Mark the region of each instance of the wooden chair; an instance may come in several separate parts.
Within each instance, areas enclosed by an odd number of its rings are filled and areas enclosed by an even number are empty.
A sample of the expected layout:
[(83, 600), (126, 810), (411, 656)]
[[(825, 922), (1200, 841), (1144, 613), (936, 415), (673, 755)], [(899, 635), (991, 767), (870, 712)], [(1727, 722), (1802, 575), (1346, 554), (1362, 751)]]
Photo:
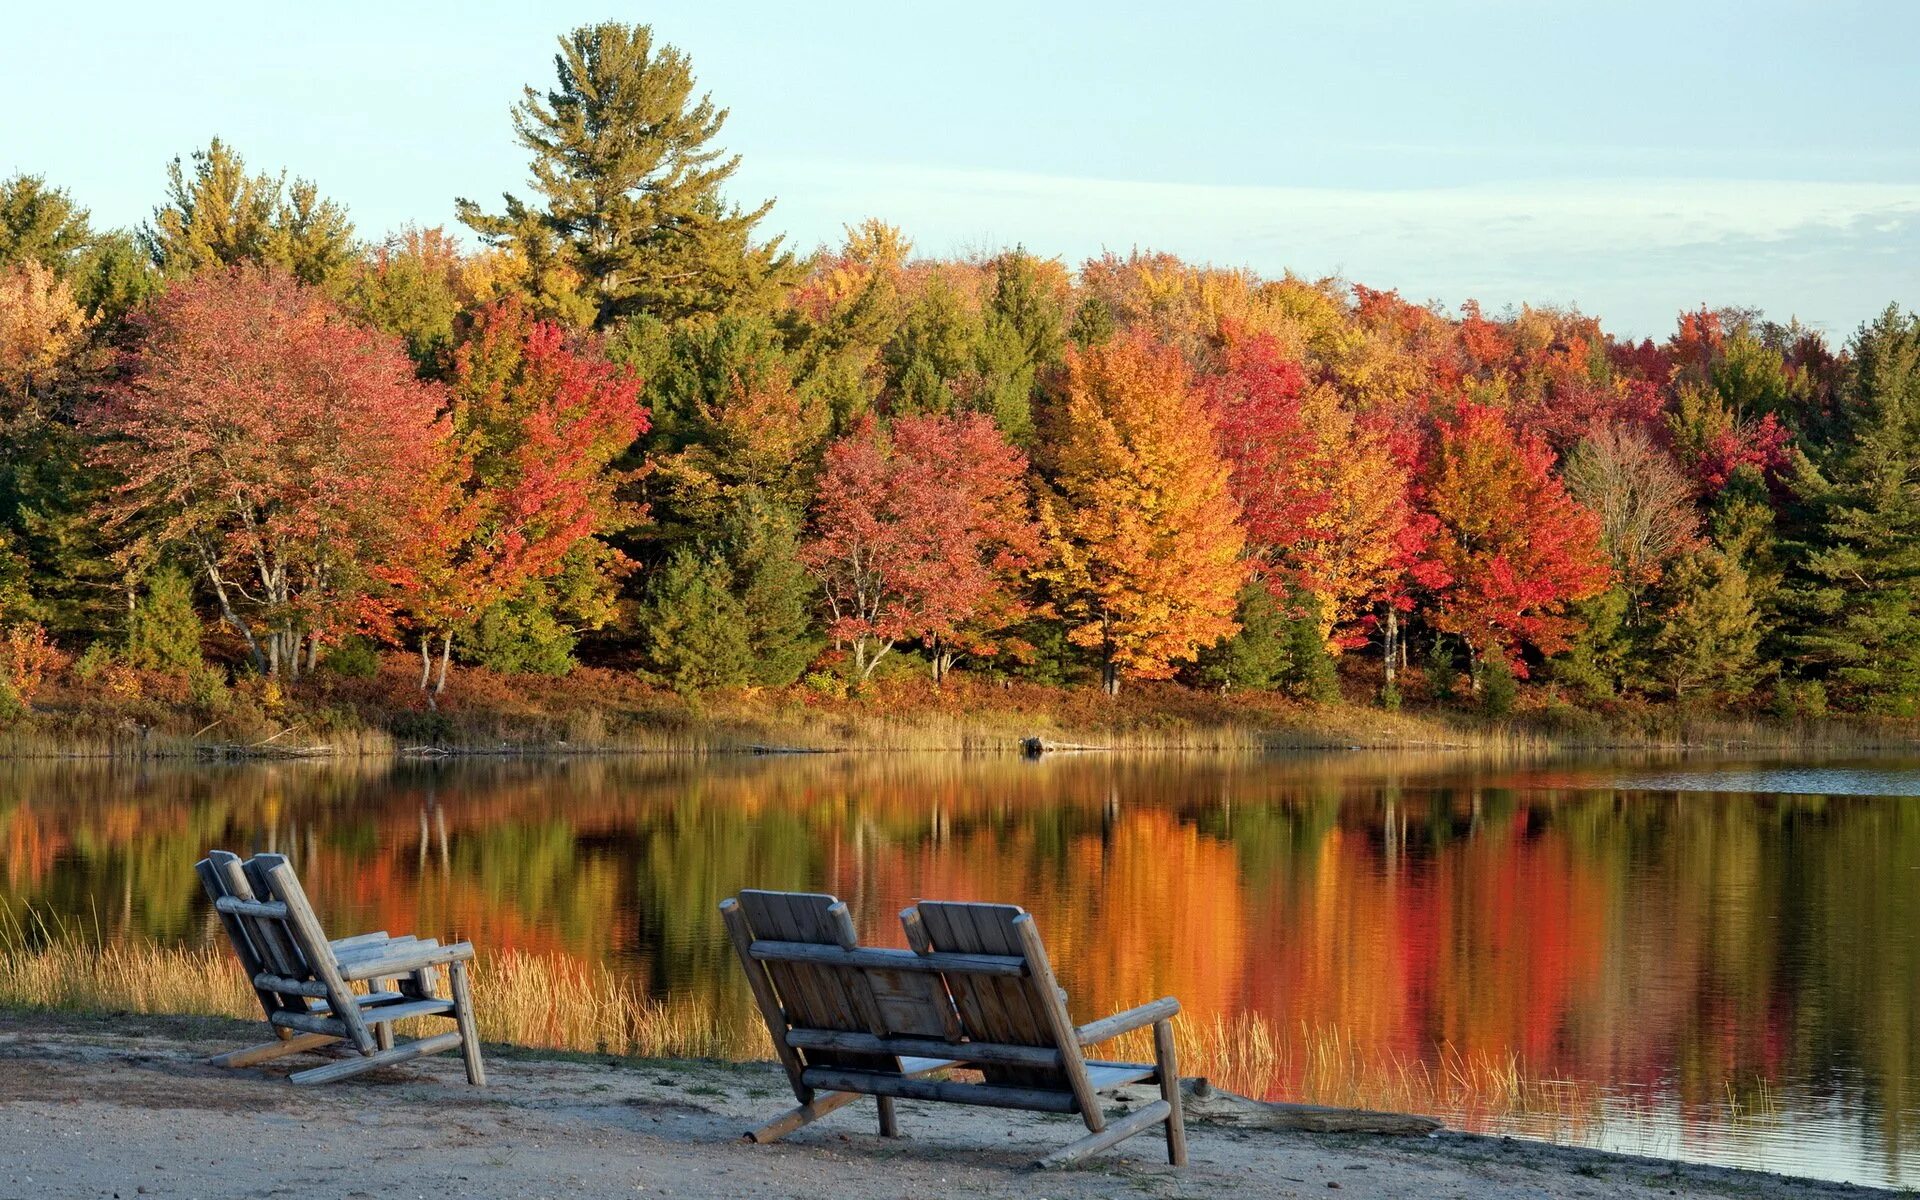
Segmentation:
[[(319, 1084), (459, 1046), (471, 1085), (485, 1085), (466, 967), (475, 954), (469, 942), (443, 946), (435, 940), (375, 933), (329, 941), (291, 865), (279, 854), (262, 854), (244, 862), (229, 852), (213, 851), (195, 867), (278, 1040), (213, 1057), (213, 1064), (239, 1068), (343, 1043), (356, 1056), (290, 1074), (293, 1084)], [(396, 1045), (393, 1026), (397, 1021), (434, 1015), (455, 1021), (456, 1029)], [(451, 997), (436, 994), (439, 967), (448, 968)], [(363, 981), (370, 990), (357, 994), (352, 986)]]
[[(1171, 1021), (1180, 1007), (1171, 997), (1084, 1026), (1074, 1027), (1032, 918), (1015, 906), (924, 902), (901, 913), (911, 951), (859, 947), (846, 905), (827, 895), (745, 891), (720, 907), (758, 1005), (800, 1105), (747, 1136), (756, 1143), (773, 1141), (867, 1094), (879, 1099), (881, 1134), (898, 1136), (894, 1098), (924, 1099), (1011, 1109), (1079, 1114), (1089, 1135), (1037, 1161), (1039, 1167), (1071, 1164), (1158, 1124), (1164, 1126), (1170, 1163), (1185, 1165), (1186, 1147)], [(1153, 1025), (1157, 1062), (1150, 1064), (1087, 1061), (1083, 1047)], [(1149, 1080), (1159, 1083), (1161, 1098), (1109, 1125), (1099, 1102), (1099, 1092)], [(985, 1080), (976, 1084), (928, 1077), (955, 1065), (979, 1069)]]

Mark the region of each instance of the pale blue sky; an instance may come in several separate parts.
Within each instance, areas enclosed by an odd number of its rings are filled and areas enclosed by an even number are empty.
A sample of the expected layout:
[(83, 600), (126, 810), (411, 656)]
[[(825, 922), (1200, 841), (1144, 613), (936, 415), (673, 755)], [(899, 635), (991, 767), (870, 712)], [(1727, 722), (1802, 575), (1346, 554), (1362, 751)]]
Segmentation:
[(920, 250), (937, 254), (1017, 243), (1076, 262), (1103, 249), (1153, 248), (1265, 272), (1337, 273), (1419, 299), (1575, 303), (1624, 333), (1663, 335), (1683, 306), (1745, 303), (1843, 335), (1890, 300), (1920, 305), (1920, 3), (1876, 3), (1575, 3), (1442, 0), (1402, 3), (1153, 5), (1126, 12), (1117, 4), (410, 3), (333, 0), (325, 5), (36, 4), (0, 22), (0, 172), (36, 171), (67, 187), (105, 223), (137, 223), (159, 199), (166, 159), (223, 136), (260, 168), (288, 167), (346, 204), (366, 237), (408, 221), (450, 224), (456, 194), (491, 202), (526, 175), (506, 115), (522, 83), (548, 84), (554, 34), (604, 17), (646, 22), (690, 54), (703, 84), (733, 113), (724, 141), (745, 157), (736, 199), (780, 198), (768, 223), (805, 248), (837, 238), (841, 224), (874, 214), (904, 226)]

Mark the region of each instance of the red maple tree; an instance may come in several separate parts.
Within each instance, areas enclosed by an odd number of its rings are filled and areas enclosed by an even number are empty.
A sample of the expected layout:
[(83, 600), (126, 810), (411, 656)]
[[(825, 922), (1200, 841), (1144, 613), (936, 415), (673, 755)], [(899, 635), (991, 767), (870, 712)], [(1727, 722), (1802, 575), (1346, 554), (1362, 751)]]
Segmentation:
[(320, 645), (348, 630), (366, 615), (382, 588), (376, 565), (405, 557), (422, 481), (436, 477), (447, 434), (442, 389), (419, 381), (399, 339), (351, 323), (326, 296), (278, 270), (245, 265), (173, 282), (134, 323), (136, 338), (119, 383), (85, 417), (89, 432), (100, 439), (95, 459), (119, 476), (105, 518), (132, 535), (125, 553), (130, 559), (172, 549), (191, 559), (213, 594), (224, 622), (244, 642), (258, 671), (295, 677), (316, 663)]
[(997, 632), (1018, 619), (1022, 608), (1012, 583), (1038, 552), (1038, 535), (1028, 510), (1025, 455), (1010, 445), (988, 416), (967, 412), (902, 417), (885, 429), (869, 415), (828, 449), (814, 511), (815, 534), (802, 550), (802, 560), (821, 583), (832, 618), (828, 632), (852, 646), (856, 672), (864, 679), (900, 639), (919, 638), (934, 657), (936, 681), (960, 652), (991, 653), (997, 648)]
[(1523, 644), (1549, 655), (1565, 648), (1581, 624), (1565, 612), (1568, 602), (1598, 594), (1609, 582), (1596, 515), (1573, 500), (1552, 470), (1555, 456), (1539, 438), (1519, 436), (1498, 409), (1469, 403), (1437, 423), (1435, 443), (1424, 472), (1424, 506), (1435, 521), (1425, 552), (1427, 581), (1436, 594), (1434, 627), (1463, 637), (1474, 656), (1500, 655), (1523, 677), (1526, 673), (1517, 653)]

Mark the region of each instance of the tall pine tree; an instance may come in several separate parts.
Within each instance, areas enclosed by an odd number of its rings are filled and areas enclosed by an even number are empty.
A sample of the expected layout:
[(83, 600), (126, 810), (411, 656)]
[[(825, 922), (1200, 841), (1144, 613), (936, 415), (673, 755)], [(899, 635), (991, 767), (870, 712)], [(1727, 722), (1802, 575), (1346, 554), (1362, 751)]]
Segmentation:
[(575, 315), (603, 328), (641, 312), (669, 321), (762, 306), (792, 273), (792, 257), (780, 250), (780, 239), (755, 245), (751, 234), (773, 201), (747, 211), (726, 202), (721, 190), (740, 162), (712, 144), (728, 115), (704, 94), (694, 99), (695, 82), (688, 57), (670, 45), (655, 45), (650, 26), (609, 22), (577, 28), (563, 38), (555, 59), (557, 86), (543, 95), (530, 86), (513, 112), (518, 141), (534, 155), (529, 166), (541, 208), (507, 194), (503, 214), (486, 214), (470, 200), (457, 201), (460, 219), (495, 244), (512, 246), (524, 255), (534, 276), (535, 297), (560, 303), (554, 276), (569, 277), (582, 303)]
[(1855, 336), (1850, 375), (1841, 392), (1832, 440), (1810, 449), (1797, 464), (1795, 489), (1801, 505), (1801, 536), (1791, 548), (1793, 564), (1783, 600), (1800, 631), (1787, 642), (1798, 673), (1824, 683), (1829, 697), (1846, 707), (1905, 716), (1920, 711), (1920, 319), (1891, 306)]

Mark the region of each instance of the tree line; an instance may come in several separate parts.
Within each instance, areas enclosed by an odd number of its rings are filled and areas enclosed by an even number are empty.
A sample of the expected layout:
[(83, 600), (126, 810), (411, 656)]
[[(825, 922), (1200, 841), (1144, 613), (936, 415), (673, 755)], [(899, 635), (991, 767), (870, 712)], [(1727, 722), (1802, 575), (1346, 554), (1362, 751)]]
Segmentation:
[(743, 209), (725, 192), (739, 163), (719, 143), (727, 113), (699, 90), (688, 58), (641, 27), (604, 23), (562, 36), (550, 87), (525, 89), (512, 128), (530, 155), (529, 192), (456, 204), (466, 236), (415, 226), (367, 241), (312, 181), (256, 171), (219, 139), (168, 166), (160, 205), (138, 230), (98, 230), (70, 193), (34, 174), (0, 182), (0, 658), (15, 707), (64, 659), (187, 673), (211, 689), (229, 667), (293, 683), (315, 670), (370, 671), (381, 646), (418, 653), (421, 689), (438, 696), (456, 663), (558, 675), (582, 660), (642, 672), (682, 691), (796, 683), (840, 691), (901, 670), (1108, 687), (1146, 678), (1337, 699), (1344, 661), (1390, 707), (1416, 677), (1428, 695), (1510, 707), (1517, 678), (1540, 679), (1585, 702), (1646, 698), (1912, 715), (1920, 697), (1920, 319), (1892, 305), (1837, 347), (1815, 331), (1736, 307), (1685, 312), (1664, 341), (1618, 339), (1578, 310), (1451, 311), (1338, 279), (1269, 278), (1150, 253), (1106, 254), (1073, 268), (1021, 248), (949, 259), (918, 258), (901, 230), (875, 219), (804, 255), (759, 232), (771, 202)]

